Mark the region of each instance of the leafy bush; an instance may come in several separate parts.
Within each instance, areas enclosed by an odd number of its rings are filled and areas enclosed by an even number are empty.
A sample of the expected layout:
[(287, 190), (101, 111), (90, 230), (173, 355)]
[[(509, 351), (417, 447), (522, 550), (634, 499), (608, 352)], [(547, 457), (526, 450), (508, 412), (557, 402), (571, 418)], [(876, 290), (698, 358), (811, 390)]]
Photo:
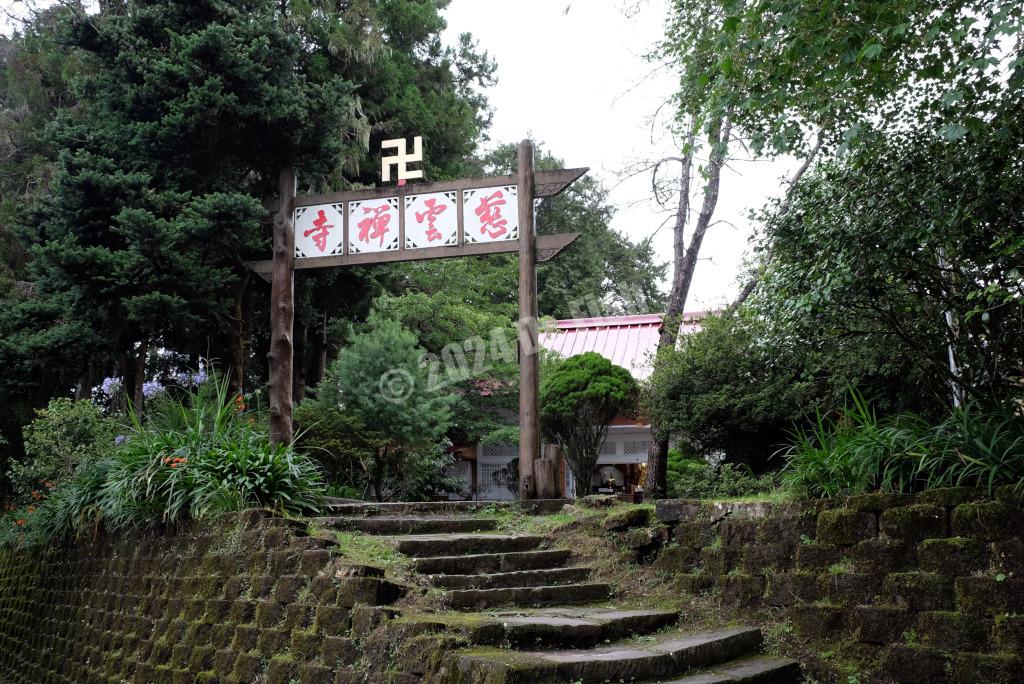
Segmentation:
[(242, 397), (229, 397), (226, 380), (209, 382), (194, 391), (184, 390), (180, 397), (168, 396), (152, 404), (144, 422), (131, 413), (132, 427), (129, 437), (116, 454), (103, 488), (106, 518), (116, 525), (159, 519), (170, 523), (187, 517), (200, 518), (212, 512), (236, 510), (245, 506), (261, 506), (285, 513), (317, 510), (322, 503), (324, 486), (319, 468), (309, 458), (294, 453), (290, 446), (271, 446), (255, 412), (247, 411)]
[(723, 463), (716, 466), (697, 456), (686, 454), (677, 448), (669, 451), (667, 466), (668, 496), (678, 498), (718, 498), (752, 496), (769, 492), (775, 489), (776, 483), (771, 475), (755, 476), (747, 466), (741, 464)]
[(20, 500), (38, 499), (38, 493), (70, 478), (79, 464), (104, 457), (112, 451), (118, 425), (111, 419), (104, 417), (98, 407), (88, 400), (74, 401), (68, 398), (59, 398), (51, 401), (46, 408), (37, 411), (37, 416), (24, 430), (25, 460), (11, 462), (9, 478), (16, 496)]
[(827, 412), (844, 404), (848, 385), (855, 383), (871, 393), (881, 411), (890, 412), (923, 410), (919, 393), (906, 391), (907, 386), (920, 386), (920, 370), (905, 361), (905, 353), (891, 340), (874, 337), (836, 342), (811, 325), (805, 330), (778, 329), (771, 314), (754, 315), (745, 308), (733, 315), (708, 315), (701, 320), (701, 331), (681, 336), (678, 346), (660, 350), (642, 398), (643, 410), (660, 432), (691, 445), (702, 453), (724, 452), (730, 462), (746, 462), (761, 472), (781, 445), (787, 443), (791, 426), (819, 408)]
[(450, 452), (451, 444), (446, 438), (435, 443), (426, 444), (405, 454), (400, 468), (396, 466), (392, 477), (385, 481), (385, 497), (392, 499), (406, 501), (428, 501), (443, 498), (446, 494), (464, 489), (467, 484), (464, 479), (447, 475), (447, 470), (456, 460)]
[(799, 429), (793, 432), (793, 444), (784, 453), (787, 462), (783, 472), (784, 483), (796, 492), (806, 495), (828, 497), (878, 490), (900, 492), (911, 492), (934, 487), (957, 486), (978, 487), (990, 492), (999, 485), (1024, 483), (1024, 417), (1010, 410), (983, 411), (971, 404), (958, 409), (937, 425), (915, 414), (902, 414), (880, 419), (865, 399), (854, 391), (849, 405), (832, 418), (819, 415), (810, 430)]
[(255, 506), (268, 508), (286, 514), (321, 510), (325, 488), (319, 466), (287, 445), (271, 445), (255, 412), (247, 411), (242, 397), (229, 397), (226, 381), (214, 381), (193, 391), (186, 389), (152, 404), (144, 420), (132, 411), (125, 441), (108, 456), (81, 463), (71, 481), (57, 487), (41, 505), (9, 512), (0, 532), (0, 539), (37, 547), (63, 537), (81, 536), (100, 528), (112, 529), (155, 524), (172, 524), (188, 519), (200, 519), (216, 513)]
[(296, 448), (320, 464), (332, 488), (346, 488), (349, 497), (357, 498), (364, 495), (367, 484), (364, 472), (364, 464), (369, 463), (386, 443), (386, 438), (378, 432), (371, 429), (360, 419), (343, 411), (339, 406), (317, 399), (307, 399), (296, 407), (293, 415), (297, 428)]
[(322, 509), (324, 489), (321, 470), (311, 459), (295, 453), (290, 445), (271, 445), (264, 431), (243, 430), (200, 454), (189, 474), (193, 478), (194, 490), (191, 516), (203, 517), (208, 513), (257, 506), (284, 512), (316, 512)]
[(332, 494), (346, 498), (368, 498), (373, 493), (368, 473), (380, 465), (383, 475), (378, 485), (381, 498), (412, 501), (432, 499), (444, 494), (462, 489), (465, 482), (444, 476), (445, 469), (455, 460), (447, 451), (451, 444), (447, 440), (429, 441), (399, 449), (386, 449), (389, 440), (381, 433), (371, 429), (360, 419), (345, 413), (341, 408), (315, 399), (305, 401), (295, 410), (295, 419), (300, 428), (296, 443), (298, 450), (319, 463), (326, 473)]
[(362, 495), (362, 490), (352, 486), (335, 482), (329, 484), (326, 491), (327, 496), (345, 499), (361, 499)]

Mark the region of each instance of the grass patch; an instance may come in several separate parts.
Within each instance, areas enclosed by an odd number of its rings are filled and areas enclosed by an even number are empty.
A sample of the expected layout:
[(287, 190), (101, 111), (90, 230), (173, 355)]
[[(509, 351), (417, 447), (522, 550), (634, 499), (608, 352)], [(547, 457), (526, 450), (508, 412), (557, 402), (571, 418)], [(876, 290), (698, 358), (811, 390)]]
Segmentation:
[(401, 554), (390, 544), (377, 537), (356, 532), (335, 532), (336, 545), (335, 552), (341, 557), (354, 563), (382, 568), (388, 573), (400, 575), (405, 575), (409, 573), (411, 565), (411, 559)]
[(836, 575), (850, 573), (854, 572), (856, 568), (854, 562), (847, 558), (842, 558), (840, 561), (829, 566), (828, 570), (829, 574)]
[(794, 636), (794, 628), (789, 618), (787, 618), (779, 622), (774, 623), (763, 629), (764, 639), (762, 647), (763, 651), (768, 655), (777, 656), (782, 655), (785, 651), (785, 646), (786, 642), (792, 640)]
[(564, 513), (558, 513), (546, 515), (529, 515), (512, 507), (504, 507), (486, 506), (475, 513), (477, 518), (493, 519), (497, 520), (496, 531), (505, 534), (535, 534), (542, 535), (583, 522), (589, 519), (604, 519), (604, 511), (588, 509), (579, 509), (576, 514)]

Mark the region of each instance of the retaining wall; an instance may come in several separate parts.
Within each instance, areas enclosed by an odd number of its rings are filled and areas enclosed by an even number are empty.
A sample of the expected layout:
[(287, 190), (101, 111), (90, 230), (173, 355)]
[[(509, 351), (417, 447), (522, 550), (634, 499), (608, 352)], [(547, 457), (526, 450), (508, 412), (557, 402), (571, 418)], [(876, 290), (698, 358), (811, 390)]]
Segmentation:
[(378, 619), (376, 606), (393, 601), (400, 590), (371, 568), (343, 563), (330, 555), (329, 542), (305, 536), (304, 526), (267, 516), (256, 510), (171, 532), (124, 535), (117, 541), (105, 537), (52, 550), (39, 557), (0, 551), (0, 679), (12, 682), (135, 682), (142, 683), (243, 682), (322, 684), (354, 681), (352, 664), (361, 656), (351, 630)]
[(872, 494), (835, 501), (816, 501), (788, 504), (710, 504), (693, 501), (659, 501), (655, 510), (666, 542), (657, 552), (656, 565), (677, 575), (683, 592), (718, 594), (724, 607), (740, 610), (769, 609), (781, 619), (789, 619), (799, 637), (809, 641), (854, 641), (872, 665), (876, 682), (1021, 682), (1024, 669), (1024, 515), (1016, 493), (1005, 487), (990, 501), (974, 490), (957, 488), (925, 492), (915, 496)]

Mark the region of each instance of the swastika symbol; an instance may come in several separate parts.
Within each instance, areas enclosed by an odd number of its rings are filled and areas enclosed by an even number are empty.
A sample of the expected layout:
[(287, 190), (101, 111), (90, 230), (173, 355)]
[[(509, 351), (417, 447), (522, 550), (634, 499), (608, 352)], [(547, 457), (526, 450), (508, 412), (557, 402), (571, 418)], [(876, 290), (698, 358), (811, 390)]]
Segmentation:
[(396, 149), (396, 155), (382, 158), (382, 181), (388, 183), (391, 179), (391, 165), (395, 166), (397, 170), (397, 179), (401, 185), (405, 180), (423, 178), (423, 170), (407, 170), (407, 164), (422, 161), (422, 136), (415, 136), (413, 140), (413, 153), (408, 155), (406, 139), (398, 139), (382, 141), (381, 145), (382, 151), (386, 149)]

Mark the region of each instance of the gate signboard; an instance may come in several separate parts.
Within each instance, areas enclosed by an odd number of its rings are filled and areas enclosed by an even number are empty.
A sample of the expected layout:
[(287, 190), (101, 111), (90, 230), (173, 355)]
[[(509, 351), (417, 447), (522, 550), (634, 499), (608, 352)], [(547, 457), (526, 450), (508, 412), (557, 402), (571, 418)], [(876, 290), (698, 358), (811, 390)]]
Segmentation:
[(292, 438), (292, 388), (294, 296), (294, 270), (350, 266), (516, 252), (519, 258), (520, 321), (519, 332), (520, 399), (519, 498), (534, 498), (533, 461), (539, 449), (537, 350), (538, 339), (536, 262), (550, 260), (579, 236), (575, 233), (536, 236), (534, 211), (539, 200), (556, 195), (587, 172), (587, 168), (533, 171), (533, 144), (527, 139), (518, 146), (518, 167), (515, 175), (408, 184), (408, 180), (422, 179), (423, 172), (408, 165), (422, 161), (422, 139), (415, 137), (411, 154), (404, 139), (382, 142), (382, 149), (395, 149), (395, 155), (382, 158), (381, 179), (389, 183), (393, 166), (398, 180), (394, 186), (296, 197), (294, 170), (281, 172), (278, 201), (269, 207), (274, 214), (274, 258), (247, 264), (252, 270), (271, 281), (270, 413), (272, 441), (289, 442)]

